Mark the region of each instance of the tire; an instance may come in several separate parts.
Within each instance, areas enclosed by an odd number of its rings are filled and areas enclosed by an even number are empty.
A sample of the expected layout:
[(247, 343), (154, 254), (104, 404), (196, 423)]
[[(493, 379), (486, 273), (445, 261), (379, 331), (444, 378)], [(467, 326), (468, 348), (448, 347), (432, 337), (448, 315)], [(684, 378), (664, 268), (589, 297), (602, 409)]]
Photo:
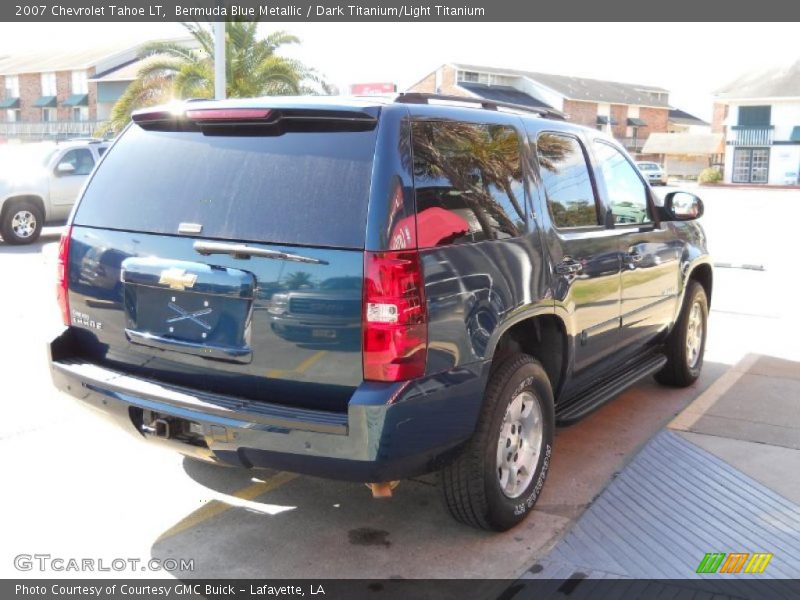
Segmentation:
[[(662, 384), (677, 387), (686, 387), (694, 383), (699, 376), (702, 369), (704, 353), (707, 336), (708, 308), (708, 300), (703, 286), (696, 281), (690, 280), (686, 290), (683, 306), (678, 320), (667, 341), (666, 348), (667, 363), (655, 376), (656, 380)], [(690, 344), (690, 335), (692, 339)]]
[[(475, 434), (456, 458), (441, 471), (440, 479), (444, 502), (452, 516), (462, 523), (486, 530), (505, 531), (522, 521), (535, 503), (542, 489), (551, 462), (554, 428), (554, 406), (552, 389), (547, 375), (540, 363), (528, 355), (515, 353), (505, 359), (492, 375), (487, 386), (482, 410)], [(520, 407), (519, 418), (513, 424), (506, 421), (514, 407)], [(511, 476), (513, 467), (527, 461), (516, 477)], [(516, 446), (518, 451), (513, 455), (505, 450)], [(517, 425), (526, 424), (521, 437)], [(529, 461), (518, 457), (524, 452), (529, 455)], [(499, 465), (508, 465), (512, 468), (502, 469)], [(505, 486), (500, 480), (505, 475)]]
[(0, 233), (6, 243), (16, 245), (29, 244), (35, 242), (40, 236), (44, 222), (44, 216), (41, 209), (33, 202), (26, 200), (13, 202), (5, 209), (0, 227)]

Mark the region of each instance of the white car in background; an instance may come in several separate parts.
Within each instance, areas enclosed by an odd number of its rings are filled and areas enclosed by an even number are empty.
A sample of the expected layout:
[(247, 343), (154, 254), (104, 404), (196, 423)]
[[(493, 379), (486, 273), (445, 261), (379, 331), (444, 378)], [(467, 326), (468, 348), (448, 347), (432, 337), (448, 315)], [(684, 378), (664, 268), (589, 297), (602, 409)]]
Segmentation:
[(655, 162), (649, 161), (637, 161), (636, 164), (641, 173), (645, 176), (651, 185), (667, 185), (668, 180), (667, 175), (662, 166)]
[(25, 244), (34, 242), (38, 238), (45, 223), (64, 222), (68, 217), (82, 187), (100, 158), (110, 145), (107, 140), (83, 139), (56, 143), (52, 142), (0, 146), (0, 235), (7, 244)]

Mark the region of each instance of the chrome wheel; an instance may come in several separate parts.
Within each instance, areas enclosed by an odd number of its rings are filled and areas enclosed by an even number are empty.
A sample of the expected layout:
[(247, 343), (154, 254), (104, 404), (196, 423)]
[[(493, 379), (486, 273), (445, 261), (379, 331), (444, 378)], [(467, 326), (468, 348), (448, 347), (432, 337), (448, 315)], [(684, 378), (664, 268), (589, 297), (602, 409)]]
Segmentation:
[(697, 365), (700, 359), (703, 342), (704, 332), (704, 324), (703, 311), (700, 302), (695, 302), (692, 306), (689, 315), (686, 334), (686, 355), (687, 365), (690, 369), (694, 369)]
[(516, 498), (525, 492), (533, 478), (541, 450), (543, 435), (542, 412), (538, 401), (530, 391), (523, 391), (513, 398), (507, 409), (501, 427), (497, 446), (496, 465), (498, 481), (504, 495), (510, 498)]
[(21, 210), (12, 216), (11, 229), (18, 238), (23, 239), (31, 237), (36, 231), (38, 225), (35, 215), (31, 212), (27, 210)]

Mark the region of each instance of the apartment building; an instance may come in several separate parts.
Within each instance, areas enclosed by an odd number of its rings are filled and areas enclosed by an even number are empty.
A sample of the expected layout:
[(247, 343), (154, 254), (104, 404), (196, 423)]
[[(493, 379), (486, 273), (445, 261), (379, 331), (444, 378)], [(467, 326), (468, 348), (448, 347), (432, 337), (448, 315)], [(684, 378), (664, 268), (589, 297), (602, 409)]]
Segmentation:
[(670, 117), (669, 93), (665, 88), (643, 85), (474, 65), (452, 63), (441, 66), (410, 87), (408, 91), (438, 93), (457, 96), (476, 97), (534, 107), (554, 108), (566, 114), (567, 120), (609, 132), (631, 152), (640, 155), (646, 140), (652, 132), (668, 132)]
[(99, 46), (85, 50), (0, 57), (0, 142), (17, 141), (34, 141), (92, 135), (109, 115), (112, 106), (135, 78), (141, 61), (138, 57), (145, 42), (136, 45), (126, 44)]
[(782, 185), (800, 185), (800, 59), (791, 66), (762, 70), (744, 75), (715, 92), (714, 116), (711, 129), (723, 133), (725, 139), (724, 182), (736, 184)]

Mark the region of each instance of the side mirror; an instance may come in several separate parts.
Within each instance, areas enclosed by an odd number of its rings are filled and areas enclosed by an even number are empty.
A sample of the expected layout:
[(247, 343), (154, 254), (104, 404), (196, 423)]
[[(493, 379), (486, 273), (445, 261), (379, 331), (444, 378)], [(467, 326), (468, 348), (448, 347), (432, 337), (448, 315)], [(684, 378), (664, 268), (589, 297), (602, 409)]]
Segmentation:
[(75, 166), (71, 163), (67, 162), (62, 162), (57, 165), (56, 170), (57, 175), (69, 175), (74, 174), (75, 170), (76, 170)]
[(664, 208), (669, 220), (680, 221), (687, 221), (700, 218), (704, 213), (704, 206), (702, 200), (697, 196), (691, 193), (683, 191), (674, 191), (666, 195), (664, 199)]

